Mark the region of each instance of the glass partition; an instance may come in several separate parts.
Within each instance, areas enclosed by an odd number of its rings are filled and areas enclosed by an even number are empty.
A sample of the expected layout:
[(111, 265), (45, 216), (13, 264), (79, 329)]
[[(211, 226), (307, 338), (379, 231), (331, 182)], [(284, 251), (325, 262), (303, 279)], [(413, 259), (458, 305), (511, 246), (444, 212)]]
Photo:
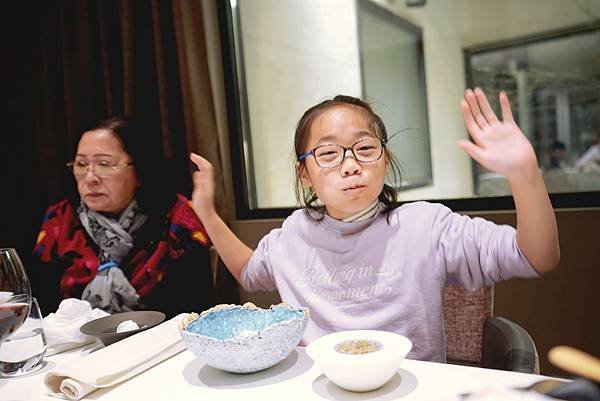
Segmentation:
[[(516, 119), (534, 146), (547, 188), (552, 193), (563, 193), (600, 191), (600, 66), (597, 61), (600, 56), (600, 30), (593, 26), (551, 33), (540, 37), (528, 38), (507, 43), (471, 48), (466, 51), (471, 86), (480, 86), (487, 92), (495, 95), (501, 90), (507, 91), (512, 101)], [(509, 195), (510, 191), (505, 178), (497, 174), (485, 171), (481, 166), (476, 166), (476, 193), (480, 196), (492, 196)]]
[(294, 207), (293, 133), (298, 119), (308, 107), (340, 93), (363, 97), (383, 118), (390, 133), (397, 133), (389, 145), (402, 163), (402, 181), (394, 183), (403, 201), (422, 199), (442, 202), (457, 210), (489, 210), (514, 208), (506, 180), (477, 166), (456, 144), (457, 139), (468, 138), (459, 105), (465, 88), (476, 85), (485, 89), (494, 104), (499, 90), (508, 91), (517, 120), (533, 144), (555, 207), (599, 207), (600, 182), (596, 152), (600, 154), (599, 132), (600, 44), (599, 32), (600, 2), (566, 2), (562, 0), (534, 0), (455, 0), (446, 2), (389, 0), (232, 0), (220, 3), (226, 82), (238, 218), (283, 217)]

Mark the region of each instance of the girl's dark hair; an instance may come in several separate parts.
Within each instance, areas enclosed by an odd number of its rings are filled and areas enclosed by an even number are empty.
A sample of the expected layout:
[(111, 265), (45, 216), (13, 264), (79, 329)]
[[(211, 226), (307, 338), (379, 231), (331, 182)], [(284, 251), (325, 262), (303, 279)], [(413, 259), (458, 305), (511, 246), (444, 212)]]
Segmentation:
[[(371, 130), (386, 144), (389, 138), (384, 124), (380, 117), (373, 111), (369, 104), (358, 98), (345, 95), (337, 95), (332, 99), (328, 99), (308, 109), (299, 120), (295, 133), (294, 144), (296, 159), (305, 152), (311, 128), (314, 120), (327, 110), (339, 106), (353, 106), (359, 111)], [(298, 161), (295, 180), (295, 191), (297, 202), (308, 210), (308, 215), (317, 220), (324, 215), (324, 206), (318, 203), (318, 198), (312, 187), (308, 188), (303, 186), (300, 178), (301, 172), (305, 167), (305, 160)], [(392, 210), (399, 205), (397, 199), (397, 190), (385, 183), (383, 188), (378, 198), (385, 205), (383, 213), (387, 215)], [(401, 175), (399, 163), (391, 152), (384, 145), (384, 154), (390, 164), (390, 170), (394, 182), (400, 182)]]
[(132, 120), (121, 116), (114, 116), (82, 126), (75, 142), (75, 151), (80, 141), (85, 132), (100, 130), (108, 130), (119, 140), (125, 152), (131, 156), (136, 173), (140, 179), (141, 185), (136, 193), (136, 198), (141, 208), (147, 216), (162, 217), (167, 210), (175, 200), (175, 190), (170, 180), (162, 177), (170, 177), (168, 166), (161, 152), (152, 142), (153, 135), (146, 129), (134, 124)]

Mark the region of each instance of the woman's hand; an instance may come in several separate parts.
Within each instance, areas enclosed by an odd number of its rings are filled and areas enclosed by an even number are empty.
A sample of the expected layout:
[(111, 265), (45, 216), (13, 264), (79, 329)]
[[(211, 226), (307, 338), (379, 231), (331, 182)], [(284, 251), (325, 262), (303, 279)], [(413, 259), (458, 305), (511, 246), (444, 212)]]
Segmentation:
[(461, 107), (466, 126), (474, 142), (459, 139), (458, 144), (474, 159), (487, 169), (503, 175), (510, 180), (516, 178), (533, 174), (539, 174), (537, 160), (533, 147), (520, 129), (515, 123), (508, 98), (505, 92), (501, 92), (499, 96), (503, 121), (498, 120), (485, 95), (481, 89), (477, 88), (473, 91), (469, 89), (465, 92), (465, 99), (461, 100)]
[(191, 161), (198, 167), (198, 171), (193, 173), (193, 178), (192, 207), (201, 220), (207, 220), (209, 216), (215, 213), (214, 200), (214, 194), (215, 190), (213, 167), (210, 162), (195, 153), (191, 153), (190, 156)]

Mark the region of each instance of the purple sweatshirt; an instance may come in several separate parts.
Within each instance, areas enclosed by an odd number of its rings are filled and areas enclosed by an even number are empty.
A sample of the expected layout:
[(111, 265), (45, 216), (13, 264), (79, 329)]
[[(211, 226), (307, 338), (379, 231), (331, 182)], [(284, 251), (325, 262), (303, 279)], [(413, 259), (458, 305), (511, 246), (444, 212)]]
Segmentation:
[(538, 276), (517, 245), (515, 228), (504, 225), (497, 225), (487, 220), (459, 215), (442, 205), (424, 202), (413, 202), (394, 209), (389, 215), (389, 225), (385, 215), (379, 213), (364, 221), (342, 222), (325, 215), (324, 219), (318, 222), (311, 220), (304, 210), (298, 210), (285, 220), (281, 228), (273, 230), (263, 238), (242, 273), (241, 279), (243, 287), (249, 291), (279, 291), (282, 301), (298, 307), (309, 307), (310, 320), (302, 341), (307, 343), (330, 332), (358, 329), (372, 329), (396, 332), (409, 338), (414, 343), (409, 358), (441, 362), (445, 361), (445, 343), (443, 323), (443, 291), (446, 283), (456, 283), (474, 291), (486, 284), (514, 277), (534, 277)]

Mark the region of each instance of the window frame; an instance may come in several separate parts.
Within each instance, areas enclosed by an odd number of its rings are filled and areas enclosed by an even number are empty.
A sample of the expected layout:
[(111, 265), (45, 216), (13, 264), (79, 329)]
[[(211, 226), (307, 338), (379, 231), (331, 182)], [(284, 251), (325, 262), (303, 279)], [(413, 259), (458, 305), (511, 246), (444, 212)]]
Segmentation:
[[(236, 220), (275, 219), (288, 217), (298, 207), (250, 209), (250, 201), (253, 194), (251, 167), (245, 157), (244, 151), (250, 144), (244, 136), (244, 124), (242, 112), (245, 100), (239, 86), (239, 81), (244, 82), (245, 76), (238, 77), (238, 67), (233, 26), (238, 23), (233, 17), (230, 1), (217, 2), (222, 55), (229, 135)], [(600, 23), (597, 23), (534, 34), (503, 41), (477, 45), (463, 49), (465, 71), (467, 85), (471, 85), (471, 78), (468, 58), (472, 53), (566, 36), (600, 29)], [(455, 199), (420, 199), (442, 204), (457, 212), (495, 212), (515, 209), (513, 196), (501, 196), (499, 197), (463, 198)], [(579, 209), (600, 207), (600, 191), (549, 194), (554, 209)], [(399, 192), (400, 204), (417, 200), (402, 201), (402, 191)], [(474, 175), (476, 169), (472, 169)]]
[[(433, 168), (431, 146), (431, 131), (429, 115), (429, 107), (427, 87), (427, 80), (424, 53), (424, 46), (423, 29), (407, 20), (395, 14), (371, 0), (355, 0), (357, 16), (360, 12), (361, 8), (367, 11), (383, 20), (390, 22), (418, 38), (417, 52), (420, 56), (418, 69), (422, 79), (423, 84), (421, 96), (424, 101), (422, 106), (426, 119), (424, 123), (425, 134), (420, 139), (427, 143), (428, 175), (420, 180), (401, 185), (400, 188), (406, 190), (426, 187), (433, 184)], [(367, 79), (366, 75), (365, 58), (361, 56), (360, 59), (361, 91), (363, 98), (368, 99), (369, 93), (366, 85)], [(357, 27), (359, 42), (361, 46), (363, 27), (359, 18), (357, 18)], [(388, 139), (391, 138), (388, 125)], [(363, 52), (362, 45), (358, 51)]]

